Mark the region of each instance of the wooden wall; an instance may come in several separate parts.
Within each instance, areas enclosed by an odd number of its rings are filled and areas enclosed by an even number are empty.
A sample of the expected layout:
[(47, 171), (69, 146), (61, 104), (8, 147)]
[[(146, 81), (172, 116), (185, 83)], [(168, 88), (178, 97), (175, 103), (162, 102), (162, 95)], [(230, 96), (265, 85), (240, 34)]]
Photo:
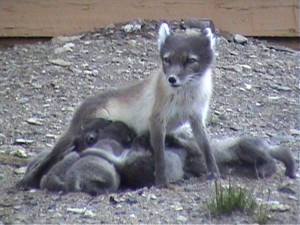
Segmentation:
[(124, 22), (138, 18), (159, 20), (160, 19), (176, 19), (202, 17), (203, 18), (212, 18), (214, 22), (219, 29), (233, 33), (240, 33), (249, 36), (299, 37), (299, 0), (0, 0), (0, 37), (48, 37), (60, 35), (73, 34), (90, 30), (96, 27), (101, 27), (118, 22)]

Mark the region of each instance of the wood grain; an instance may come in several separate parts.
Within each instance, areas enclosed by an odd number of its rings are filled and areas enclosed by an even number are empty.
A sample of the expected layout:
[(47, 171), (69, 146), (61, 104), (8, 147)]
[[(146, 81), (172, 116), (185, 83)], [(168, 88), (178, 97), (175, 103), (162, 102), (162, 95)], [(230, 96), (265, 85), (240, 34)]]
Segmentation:
[(203, 18), (212, 18), (214, 22), (219, 29), (233, 33), (239, 33), (248, 36), (267, 36), (290, 37), (299, 37), (299, 0), (184, 0), (117, 0), (12, 0), (0, 0), (0, 37), (50, 37), (60, 35), (67, 35), (87, 31), (97, 27), (103, 27), (113, 23), (124, 22), (139, 18), (157, 20), (162, 19)]

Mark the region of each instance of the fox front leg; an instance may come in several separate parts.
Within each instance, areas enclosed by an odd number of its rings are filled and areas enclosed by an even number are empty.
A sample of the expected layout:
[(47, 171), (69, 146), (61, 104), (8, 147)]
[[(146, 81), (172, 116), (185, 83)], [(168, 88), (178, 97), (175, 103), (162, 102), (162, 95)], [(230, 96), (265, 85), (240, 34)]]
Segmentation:
[(153, 149), (154, 157), (155, 179), (156, 186), (160, 187), (167, 186), (168, 182), (166, 170), (165, 153), (165, 142), (166, 130), (164, 125), (165, 123), (163, 118), (161, 118), (161, 114), (159, 113), (154, 113), (151, 118), (150, 121), (150, 135), (151, 145)]
[(216, 178), (220, 177), (220, 173), (211, 147), (208, 139), (205, 126), (203, 124), (201, 117), (197, 116), (192, 116), (191, 119), (191, 126), (193, 133), (194, 137), (199, 148), (202, 152), (206, 163), (209, 174), (209, 177), (213, 177)]

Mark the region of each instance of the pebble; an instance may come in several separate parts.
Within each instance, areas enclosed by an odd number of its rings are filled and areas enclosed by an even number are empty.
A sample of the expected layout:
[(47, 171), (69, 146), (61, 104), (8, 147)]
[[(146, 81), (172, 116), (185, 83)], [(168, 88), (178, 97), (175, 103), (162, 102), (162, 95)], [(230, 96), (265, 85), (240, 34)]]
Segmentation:
[(46, 134), (45, 136), (46, 138), (55, 139), (59, 136), (58, 135), (50, 134)]
[(142, 25), (138, 23), (133, 23), (135, 24), (126, 24), (126, 25), (122, 27), (122, 30), (127, 33), (131, 33), (141, 30), (142, 26)]
[(86, 75), (92, 75), (92, 71), (89, 70), (85, 70), (82, 72)]
[(82, 72), (83, 71), (79, 69), (74, 67), (69, 67), (69, 68), (73, 73), (77, 74), (81, 74)]
[(289, 205), (281, 204), (272, 204), (270, 207), (270, 208), (272, 211), (276, 211), (281, 212), (290, 211), (291, 207)]
[(298, 136), (300, 135), (300, 130), (294, 129), (290, 129), (290, 133), (293, 135)]
[(61, 59), (53, 59), (55, 60), (50, 60), (50, 64), (51, 63), (55, 65), (62, 66), (66, 67), (72, 65), (72, 63)]
[(72, 50), (72, 48), (76, 47), (75, 46), (75, 44), (73, 43), (67, 43), (62, 47), (64, 48)]
[(134, 214), (130, 214), (129, 217), (132, 218), (136, 218), (136, 215)]
[(250, 84), (245, 83), (245, 86), (246, 90), (251, 90), (252, 89), (252, 85)]
[(20, 146), (17, 146), (18, 148), (14, 150), (10, 153), (11, 155), (16, 156), (20, 158), (27, 158), (28, 156), (28, 155), (25, 150), (25, 149)]
[(89, 218), (95, 217), (96, 214), (90, 210), (86, 210), (83, 215), (86, 217), (90, 217)]
[(179, 205), (177, 206), (175, 206), (174, 209), (176, 211), (182, 211), (183, 209), (183, 207)]
[(98, 76), (99, 75), (99, 71), (95, 69), (92, 71), (92, 75), (94, 76)]
[(25, 173), (27, 169), (27, 167), (25, 166), (23, 167), (21, 167), (14, 170), (14, 173), (17, 174), (25, 174)]
[(32, 125), (36, 125), (40, 126), (43, 125), (43, 124), (40, 119), (36, 118), (30, 118), (26, 120), (26, 122)]
[(54, 50), (54, 53), (57, 54), (61, 54), (65, 52), (72, 52), (74, 47), (75, 47), (75, 44), (71, 43), (66, 43), (63, 47), (59, 47)]
[(148, 199), (154, 200), (158, 200), (157, 199), (156, 195), (152, 194), (149, 194)]
[(295, 195), (297, 192), (297, 185), (291, 182), (288, 182), (284, 183), (278, 187), (278, 191), (281, 191), (279, 192)]
[(176, 219), (178, 221), (185, 223), (188, 221), (188, 218), (184, 216), (180, 215), (178, 215)]
[(84, 35), (78, 35), (76, 36), (59, 36), (52, 38), (52, 42), (55, 44), (62, 44), (64, 43), (73, 41), (81, 39), (81, 37)]
[(252, 67), (248, 65), (244, 64), (240, 65), (243, 69), (250, 70), (252, 69)]
[(16, 139), (15, 142), (17, 144), (31, 144), (35, 142), (33, 140), (25, 139), (19, 138), (21, 139)]
[(67, 208), (67, 212), (72, 212), (77, 214), (81, 214), (87, 217), (94, 217), (95, 215), (96, 214), (92, 212), (92, 211), (85, 208)]
[(239, 34), (235, 34), (234, 36), (234, 40), (235, 42), (240, 44), (244, 44), (248, 42), (248, 39), (244, 36)]
[(280, 91), (290, 91), (293, 90), (289, 87), (276, 84), (271, 84), (270, 82), (270, 85), (271, 87)]

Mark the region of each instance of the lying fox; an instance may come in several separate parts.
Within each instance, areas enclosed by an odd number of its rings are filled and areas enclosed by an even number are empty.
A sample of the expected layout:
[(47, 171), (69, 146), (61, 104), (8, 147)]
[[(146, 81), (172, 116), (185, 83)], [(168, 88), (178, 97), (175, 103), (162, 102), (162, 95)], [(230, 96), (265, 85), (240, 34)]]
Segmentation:
[(23, 187), (38, 187), (37, 178), (41, 178), (51, 167), (58, 159), (68, 151), (80, 151), (76, 145), (75, 139), (82, 134), (82, 129), (87, 121), (93, 118), (101, 118), (113, 121), (121, 121), (130, 127), (140, 136), (150, 132), (151, 144), (154, 156), (155, 182), (157, 186), (164, 186), (168, 184), (166, 172), (165, 151), (165, 138), (166, 134), (173, 131), (187, 123), (191, 126), (194, 137), (199, 149), (203, 154), (210, 176), (219, 177), (219, 170), (207, 136), (205, 123), (209, 107), (210, 100), (212, 92), (212, 67), (214, 59), (214, 51), (215, 39), (214, 35), (209, 27), (202, 30), (188, 29), (183, 32), (172, 32), (167, 23), (162, 23), (159, 28), (158, 37), (159, 50), (162, 66), (161, 70), (148, 78), (138, 83), (131, 86), (114, 90), (110, 90), (86, 99), (77, 110), (73, 118), (69, 127), (63, 135), (59, 138), (52, 151), (40, 164), (36, 166), (28, 176), (25, 175), (23, 179), (19, 184)]
[[(150, 148), (149, 150), (150, 143), (149, 136), (142, 136), (135, 140), (131, 148), (126, 148), (122, 147), (122, 140), (132, 140), (132, 130), (121, 122), (102, 121), (102, 119), (90, 121), (97, 126), (91, 126), (90, 131), (86, 132), (82, 139), (78, 140), (82, 146), (87, 146), (80, 153), (72, 151), (61, 160), (55, 163), (48, 172), (44, 174), (40, 182), (40, 188), (50, 191), (77, 192), (84, 192), (92, 195), (96, 195), (115, 192), (121, 189), (148, 187), (153, 185), (155, 181), (154, 172), (154, 162)], [(221, 173), (223, 177), (229, 174), (237, 174), (251, 178), (265, 178), (270, 176), (276, 172), (277, 168), (275, 159), (281, 161), (286, 166), (285, 175), (291, 178), (295, 178), (296, 172), (296, 164), (292, 153), (289, 149), (282, 146), (275, 145), (267, 139), (261, 137), (241, 136), (242, 137), (229, 138), (218, 140), (211, 139), (212, 150)], [(189, 132), (179, 133), (166, 136), (165, 158), (166, 162), (167, 177), (170, 182), (176, 182), (183, 179), (188, 179), (192, 177), (199, 177), (207, 172), (203, 158), (196, 145), (195, 141), (190, 137)], [(46, 150), (38, 155), (29, 162), (26, 174), (31, 173), (31, 168), (43, 161), (50, 151)], [(99, 131), (99, 122), (103, 125)], [(118, 130), (123, 132), (116, 132)], [(104, 131), (106, 135), (103, 136)]]

